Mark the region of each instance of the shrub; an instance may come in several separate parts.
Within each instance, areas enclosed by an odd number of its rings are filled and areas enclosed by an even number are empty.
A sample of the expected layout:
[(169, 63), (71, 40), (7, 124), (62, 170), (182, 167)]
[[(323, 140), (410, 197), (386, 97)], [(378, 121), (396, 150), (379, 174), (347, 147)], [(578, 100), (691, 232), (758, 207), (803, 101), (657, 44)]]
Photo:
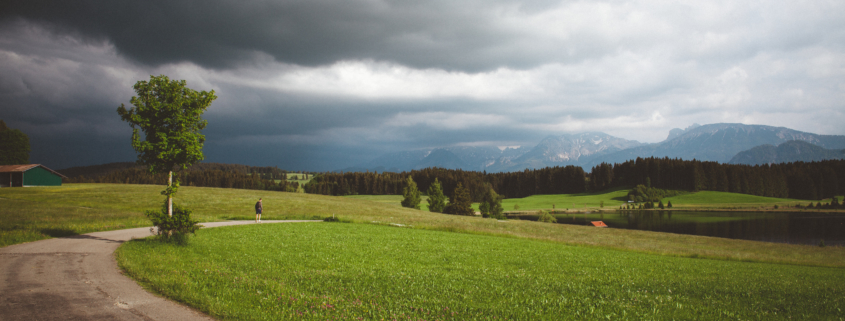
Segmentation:
[(347, 223), (351, 223), (352, 221), (348, 219), (342, 219), (333, 215), (334, 216), (322, 218), (324, 222), (336, 222)]
[(540, 222), (555, 223), (557, 222), (557, 219), (547, 211), (543, 210), (542, 209), (539, 213), (538, 221)]
[(188, 234), (192, 234), (200, 228), (197, 221), (190, 219), (191, 210), (178, 206), (175, 202), (173, 205), (173, 216), (167, 215), (167, 201), (165, 201), (161, 210), (149, 210), (145, 212), (145, 216), (150, 219), (154, 227), (150, 229), (157, 237), (164, 241), (173, 242), (180, 244), (187, 244)]

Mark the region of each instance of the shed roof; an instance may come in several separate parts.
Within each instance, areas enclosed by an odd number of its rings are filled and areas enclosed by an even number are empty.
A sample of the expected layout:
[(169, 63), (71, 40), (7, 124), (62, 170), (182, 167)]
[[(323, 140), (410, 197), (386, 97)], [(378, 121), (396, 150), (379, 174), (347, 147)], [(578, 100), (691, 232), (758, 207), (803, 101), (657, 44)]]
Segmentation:
[(63, 178), (67, 178), (66, 176), (59, 173), (47, 167), (40, 164), (24, 164), (22, 165), (0, 165), (0, 173), (20, 172), (24, 172), (36, 167), (41, 167)]
[(591, 221), (592, 225), (594, 225), (596, 227), (609, 227), (602, 221)]

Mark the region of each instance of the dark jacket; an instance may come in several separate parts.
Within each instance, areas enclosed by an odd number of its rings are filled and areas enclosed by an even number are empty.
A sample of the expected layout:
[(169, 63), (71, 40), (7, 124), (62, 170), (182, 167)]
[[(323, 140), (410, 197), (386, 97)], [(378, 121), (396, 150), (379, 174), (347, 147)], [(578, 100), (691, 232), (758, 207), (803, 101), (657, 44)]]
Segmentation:
[(256, 214), (261, 214), (263, 209), (262, 204), (262, 202), (258, 201), (255, 205)]

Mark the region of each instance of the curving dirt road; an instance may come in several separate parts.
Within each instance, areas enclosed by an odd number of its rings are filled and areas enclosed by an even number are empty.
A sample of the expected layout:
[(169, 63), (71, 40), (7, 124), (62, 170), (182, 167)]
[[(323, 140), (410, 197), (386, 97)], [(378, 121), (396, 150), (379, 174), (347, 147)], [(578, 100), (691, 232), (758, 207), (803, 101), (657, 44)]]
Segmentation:
[[(130, 239), (150, 236), (150, 227), (121, 230), (92, 233), (70, 237), (50, 239), (0, 248), (0, 320), (214, 320), (205, 314), (147, 292), (132, 280), (121, 273), (112, 254), (120, 244)], [(248, 224), (256, 224), (251, 221), (201, 223), (206, 227)], [(262, 221), (262, 223), (303, 222), (299, 221)]]

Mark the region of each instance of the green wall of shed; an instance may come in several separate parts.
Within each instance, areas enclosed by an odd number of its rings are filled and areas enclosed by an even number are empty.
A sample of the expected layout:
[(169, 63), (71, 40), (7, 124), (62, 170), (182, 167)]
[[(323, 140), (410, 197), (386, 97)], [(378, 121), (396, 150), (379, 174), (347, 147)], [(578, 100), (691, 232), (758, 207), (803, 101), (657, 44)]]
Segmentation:
[(62, 181), (61, 177), (41, 167), (35, 167), (31, 169), (24, 172), (23, 179), (23, 186), (62, 186)]

